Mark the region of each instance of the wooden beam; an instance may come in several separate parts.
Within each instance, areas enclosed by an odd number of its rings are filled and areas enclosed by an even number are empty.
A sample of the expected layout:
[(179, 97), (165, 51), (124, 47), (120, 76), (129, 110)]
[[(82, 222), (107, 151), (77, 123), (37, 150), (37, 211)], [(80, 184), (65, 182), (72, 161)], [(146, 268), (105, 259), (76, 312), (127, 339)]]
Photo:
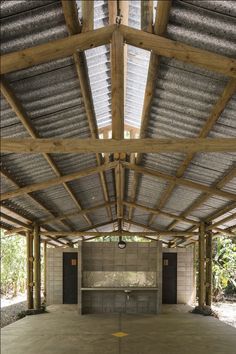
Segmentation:
[(213, 71), (223, 74), (227, 76), (236, 78), (236, 60), (228, 57), (204, 50), (187, 45), (180, 42), (171, 40), (163, 37), (145, 32), (137, 29), (131, 28), (127, 26), (121, 25), (120, 29), (123, 34), (125, 40), (128, 44), (147, 50), (154, 52), (155, 54), (167, 57), (172, 58), (204, 68)]
[[(38, 207), (41, 209), (42, 209), (48, 213), (52, 216), (55, 216), (46, 206), (37, 200), (37, 198), (30, 194), (27, 194), (27, 198), (29, 198), (33, 203), (37, 205), (37, 209)], [(20, 186), (16, 181), (10, 174), (6, 169), (1, 167), (1, 175), (8, 179), (9, 179), (19, 190)], [(3, 203), (1, 203), (1, 207), (4, 211), (5, 208), (7, 210), (7, 214), (11, 216), (12, 212), (11, 208), (6, 205), (3, 205)], [(61, 223), (62, 223), (68, 227), (67, 223), (65, 221), (61, 221)], [(31, 224), (33, 221), (28, 219), (28, 220)], [(16, 214), (17, 214), (15, 210), (14, 212)], [(20, 215), (19, 216), (20, 218)]]
[(178, 231), (166, 231), (158, 230), (154, 232), (150, 231), (151, 232), (138, 232), (120, 231), (122, 232), (116, 231), (105, 232), (77, 231), (68, 232), (66, 231), (43, 231), (39, 234), (43, 235), (47, 235), (65, 237), (65, 236), (76, 237), (95, 236), (99, 237), (104, 236), (125, 236), (129, 237), (138, 236), (172, 236), (176, 237), (189, 236), (196, 236), (200, 233), (196, 232), (192, 232)]
[(199, 225), (199, 222), (195, 220), (187, 218), (176, 216), (178, 215), (173, 214), (157, 209), (150, 208), (136, 203), (130, 203), (125, 201), (122, 203), (128, 207), (137, 208), (152, 214), (159, 215), (159, 214), (167, 217), (173, 219), (178, 219), (179, 221), (193, 225)]
[[(38, 138), (39, 136), (32, 124), (30, 119), (27, 114), (24, 108), (10, 87), (7, 83), (6, 80), (2, 79), (1, 82), (1, 91), (7, 101), (12, 109), (32, 138)], [(51, 157), (51, 156), (46, 153), (43, 153), (43, 156), (50, 166), (56, 175), (56, 176), (61, 177), (61, 174), (57, 166)], [(64, 182), (63, 186), (72, 199), (74, 203), (79, 210), (81, 210), (81, 206), (80, 203), (74, 193), (69, 186), (65, 183)], [(88, 217), (84, 214), (84, 219), (90, 224), (92, 223), (91, 222)]]
[(122, 162), (122, 163), (124, 167), (135, 171), (142, 174), (163, 179), (174, 183), (177, 185), (181, 185), (190, 188), (199, 190), (211, 195), (219, 195), (228, 199), (236, 200), (236, 194), (231, 193), (224, 191), (221, 190), (214, 187), (209, 187), (205, 185), (185, 179), (186, 178), (178, 178), (171, 175), (154, 170), (152, 170), (126, 162)]
[(108, 5), (109, 21), (109, 25), (115, 24), (116, 23), (117, 11), (117, 0), (112, 0), (114, 1), (108, 1)]
[(44, 225), (52, 223), (56, 221), (65, 219), (73, 216), (77, 216), (89, 213), (93, 213), (92, 212), (102, 208), (106, 208), (109, 206), (115, 205), (116, 202), (111, 202), (107, 203), (104, 203), (90, 208), (84, 209), (79, 210), (81, 211), (71, 213), (67, 213), (62, 215), (57, 216), (57, 217), (45, 219), (39, 222), (40, 225)]
[(27, 261), (27, 305), (28, 309), (32, 309), (34, 308), (33, 295), (33, 237), (32, 232), (28, 231), (26, 235)]
[(200, 307), (204, 306), (205, 304), (205, 223), (203, 222), (202, 221), (200, 226), (199, 243), (199, 272), (198, 285), (199, 283), (198, 290), (198, 303)]
[(76, 1), (70, 0), (71, 1), (65, 0), (61, 0), (63, 11), (67, 27), (70, 35), (76, 34), (81, 32), (82, 28), (82, 26), (78, 18), (78, 11), (76, 3)]
[(214, 223), (212, 223), (208, 226), (206, 228), (207, 231), (211, 230), (216, 227), (224, 224), (230, 221), (235, 220), (236, 220), (236, 213), (233, 213), (233, 214), (226, 217)]
[[(226, 85), (220, 97), (217, 101), (212, 110), (206, 122), (203, 126), (197, 138), (205, 138), (208, 134), (221, 115), (227, 104), (235, 92), (236, 88), (236, 79), (230, 79)], [(176, 173), (176, 177), (182, 177), (195, 155), (195, 152), (188, 152), (185, 158), (179, 167)], [(170, 197), (174, 189), (175, 185), (171, 183), (164, 192), (161, 196), (156, 205), (160, 208), (165, 204)], [(149, 220), (150, 225), (154, 221), (155, 217), (153, 215)], [(174, 222), (170, 226), (177, 224)], [(231, 176), (226, 177), (231, 179)]]
[(113, 32), (116, 28), (115, 24), (110, 26), (107, 26), (91, 31), (52, 41), (29, 48), (7, 54), (1, 56), (1, 74), (4, 74), (15, 71), (30, 67), (53, 60), (67, 57), (74, 54), (77, 50), (82, 51), (93, 48), (103, 45), (108, 44), (111, 38)]
[(82, 32), (92, 31), (94, 28), (94, 1), (92, 0), (82, 0)]
[(112, 92), (112, 139), (124, 139), (124, 44), (123, 37), (120, 31), (118, 29), (113, 32), (111, 46), (111, 70)]
[(141, 0), (141, 28), (142, 30), (147, 32), (152, 33), (153, 27), (153, 0)]
[(120, 163), (116, 166), (115, 171), (115, 176), (116, 190), (117, 208), (117, 217), (118, 219), (122, 219), (123, 217), (123, 207), (124, 189), (124, 183), (123, 185), (124, 177), (124, 170), (121, 164)]
[(40, 190), (49, 188), (50, 187), (62, 184), (63, 183), (78, 179), (84, 177), (91, 175), (114, 168), (117, 164), (117, 162), (111, 162), (111, 163), (104, 165), (99, 166), (97, 167), (93, 167), (83, 170), (70, 174), (64, 176), (51, 179), (44, 182), (36, 183), (33, 184), (25, 187), (20, 188), (14, 191), (7, 192), (2, 194), (0, 198), (1, 201), (4, 200), (13, 198), (17, 196), (22, 195)]
[(122, 129), (120, 126), (114, 135), (118, 137), (114, 139), (41, 139), (36, 139), (26, 138), (22, 139), (16, 138), (1, 138), (1, 151), (11, 153), (95, 153), (141, 153), (186, 152), (190, 151), (195, 152), (236, 152), (236, 138), (197, 138), (181, 139), (177, 138), (173, 139), (119, 139), (117, 134), (122, 135)]
[(34, 299), (34, 308), (38, 311), (41, 307), (41, 265), (40, 246), (40, 230), (39, 226), (35, 223), (33, 232), (34, 246), (34, 284), (35, 288), (34, 293), (35, 298)]

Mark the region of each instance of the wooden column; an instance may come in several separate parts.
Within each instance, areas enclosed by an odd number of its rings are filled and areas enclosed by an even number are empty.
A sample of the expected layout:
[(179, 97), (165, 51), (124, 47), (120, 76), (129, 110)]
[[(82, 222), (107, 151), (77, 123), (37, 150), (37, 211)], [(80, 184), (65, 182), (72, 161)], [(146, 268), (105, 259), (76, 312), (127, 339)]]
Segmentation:
[(27, 245), (26, 243), (27, 249), (27, 305), (28, 309), (33, 309), (34, 305), (33, 296), (33, 236), (31, 232), (27, 230), (26, 239)]
[(205, 288), (206, 294), (206, 305), (211, 306), (212, 298), (212, 231), (208, 231), (206, 235), (206, 290)]
[(199, 244), (199, 263), (198, 268), (199, 272), (198, 281), (198, 305), (200, 306), (204, 306), (205, 304), (205, 223), (203, 222), (200, 223)]
[(46, 303), (47, 289), (46, 285), (47, 281), (47, 243), (48, 242), (44, 241), (44, 300)]
[(40, 250), (40, 239), (39, 226), (38, 224), (34, 224), (34, 228), (33, 232), (34, 236), (34, 283), (35, 287), (34, 296), (34, 308), (38, 311), (41, 307), (41, 269)]

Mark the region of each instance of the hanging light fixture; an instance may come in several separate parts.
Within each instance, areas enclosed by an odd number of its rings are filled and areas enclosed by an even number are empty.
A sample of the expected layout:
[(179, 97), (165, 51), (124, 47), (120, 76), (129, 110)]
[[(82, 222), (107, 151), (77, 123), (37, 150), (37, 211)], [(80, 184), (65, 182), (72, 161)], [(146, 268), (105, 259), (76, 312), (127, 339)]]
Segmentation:
[(122, 249), (126, 248), (126, 242), (122, 240), (122, 238), (123, 237), (119, 236), (119, 239), (118, 246), (121, 250)]

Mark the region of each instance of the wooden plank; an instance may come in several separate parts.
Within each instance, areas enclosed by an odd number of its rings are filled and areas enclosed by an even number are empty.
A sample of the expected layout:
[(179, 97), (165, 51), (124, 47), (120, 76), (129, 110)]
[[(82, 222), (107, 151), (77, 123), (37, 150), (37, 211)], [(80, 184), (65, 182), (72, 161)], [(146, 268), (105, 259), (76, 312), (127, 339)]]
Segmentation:
[(83, 51), (89, 49), (97, 47), (109, 43), (113, 32), (116, 28), (115, 24), (97, 29), (96, 30), (83, 33), (60, 39), (36, 46), (7, 54), (1, 56), (1, 74), (5, 74), (11, 72), (41, 64), (49, 61), (67, 57), (72, 55), (77, 50)]
[(124, 47), (123, 36), (119, 30), (115, 30), (112, 36), (111, 49), (111, 70), (112, 92), (112, 139), (124, 139)]
[(82, 32), (92, 31), (94, 28), (94, 1), (92, 0), (82, 0)]
[(154, 170), (150, 170), (150, 169), (139, 166), (125, 162), (122, 162), (123, 166), (127, 168), (135, 171), (142, 174), (151, 176), (159, 178), (170, 181), (176, 184), (176, 185), (180, 185), (199, 190), (211, 195), (219, 195), (228, 199), (236, 200), (236, 194), (231, 193), (223, 191), (219, 189), (213, 187), (209, 187), (205, 185), (195, 182), (182, 178), (178, 178), (171, 175)]
[(155, 54), (175, 59), (204, 68), (209, 70), (218, 72), (227, 76), (236, 78), (236, 59), (231, 58), (187, 45), (177, 41), (175, 41), (156, 35), (122, 25), (121, 24), (120, 29), (124, 36), (124, 38), (128, 44), (144, 49), (155, 52)]
[(0, 198), (1, 201), (4, 200), (13, 198), (17, 196), (22, 195), (40, 190), (44, 189), (61, 184), (67, 182), (94, 174), (111, 169), (116, 167), (117, 162), (113, 162), (108, 164), (99, 166), (97, 167), (93, 167), (83, 170), (67, 175), (64, 176), (51, 179), (44, 182), (36, 183), (33, 184), (25, 187), (20, 188), (14, 191), (3, 193)]
[(202, 221), (200, 226), (199, 243), (199, 264), (198, 287), (198, 305), (201, 307), (205, 305), (205, 223), (203, 222)]
[(116, 23), (117, 11), (117, 1), (115, 0), (111, 1), (108, 1), (108, 5), (109, 21), (109, 25), (114, 24)]
[[(180, 139), (176, 138), (158, 139), (119, 139), (117, 134), (122, 135), (123, 131), (122, 131), (121, 125), (114, 135), (118, 138), (112, 139), (56, 139), (6, 138), (1, 139), (1, 151), (10, 153), (119, 153), (143, 153), (184, 152), (192, 151), (193, 152), (236, 152), (236, 138), (196, 138)], [(118, 127), (117, 122), (113, 123)]]

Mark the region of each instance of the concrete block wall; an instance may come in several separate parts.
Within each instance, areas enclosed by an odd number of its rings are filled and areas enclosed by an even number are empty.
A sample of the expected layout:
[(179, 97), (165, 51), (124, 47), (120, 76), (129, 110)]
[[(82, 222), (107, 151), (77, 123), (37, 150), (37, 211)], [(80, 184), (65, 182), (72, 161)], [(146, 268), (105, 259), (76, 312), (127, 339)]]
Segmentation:
[(163, 253), (177, 253), (177, 304), (190, 304), (194, 303), (196, 295), (195, 265), (194, 264), (195, 261), (194, 256), (194, 247), (190, 247), (186, 248), (163, 248)]
[[(139, 243), (131, 242), (127, 242), (127, 247), (123, 250), (118, 248), (117, 243), (111, 242), (87, 242), (82, 244), (83, 280), (83, 288), (95, 287), (99, 284), (100, 287), (117, 287), (122, 286), (122, 277), (125, 272), (130, 275), (131, 280), (133, 275), (134, 282), (128, 286), (145, 287), (145, 286), (158, 287), (158, 290), (132, 290), (132, 293), (127, 297), (123, 290), (99, 290), (99, 288), (95, 290), (82, 290), (82, 303), (83, 313), (103, 313), (107, 312), (146, 313), (155, 313), (160, 312), (161, 285), (162, 247), (160, 242), (145, 242)], [(104, 282), (102, 281), (103, 277), (101, 275), (104, 271)], [(108, 271), (111, 276), (107, 279)], [(119, 277), (119, 286), (117, 283)], [(135, 282), (138, 277), (138, 283)], [(109, 286), (106, 284), (109, 280)], [(125, 282), (123, 286), (127, 286)], [(94, 278), (94, 285), (92, 282)]]

